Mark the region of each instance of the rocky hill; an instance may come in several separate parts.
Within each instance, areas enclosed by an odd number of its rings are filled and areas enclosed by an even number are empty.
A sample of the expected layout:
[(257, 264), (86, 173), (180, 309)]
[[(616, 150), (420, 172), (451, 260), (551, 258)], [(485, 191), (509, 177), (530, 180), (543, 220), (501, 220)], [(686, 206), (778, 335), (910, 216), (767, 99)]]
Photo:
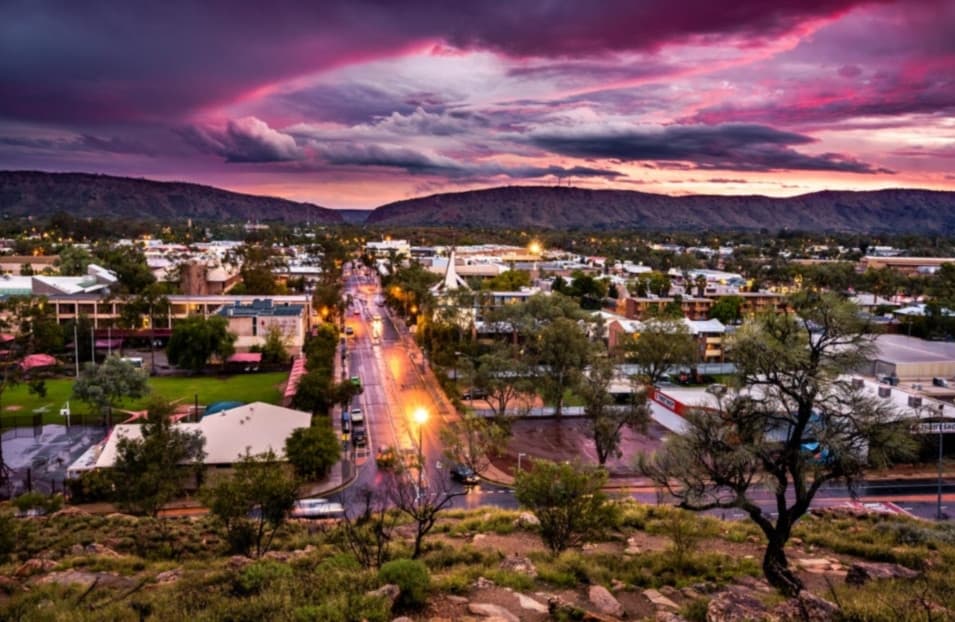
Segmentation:
[(538, 187), (502, 187), (490, 189), (448, 194), (439, 194), (382, 205), (369, 215), (367, 223), (386, 226), (408, 226), (445, 225), (488, 228), (609, 229), (636, 228), (647, 230), (683, 230), (687, 231), (785, 229), (804, 231), (905, 232), (927, 234), (955, 234), (955, 193), (923, 190), (899, 189), (862, 192), (826, 191), (786, 198), (704, 195), (678, 197), (622, 190), (592, 190), (577, 188)]
[(342, 223), (342, 217), (337, 211), (306, 203), (299, 203), (283, 199), (240, 194), (202, 185), (77, 173), (50, 173), (26, 171), (0, 171), (0, 215), (14, 217), (32, 216), (41, 218), (62, 211), (79, 218), (92, 217), (171, 221), (189, 218), (199, 221), (244, 221), (248, 220), (330, 224)]

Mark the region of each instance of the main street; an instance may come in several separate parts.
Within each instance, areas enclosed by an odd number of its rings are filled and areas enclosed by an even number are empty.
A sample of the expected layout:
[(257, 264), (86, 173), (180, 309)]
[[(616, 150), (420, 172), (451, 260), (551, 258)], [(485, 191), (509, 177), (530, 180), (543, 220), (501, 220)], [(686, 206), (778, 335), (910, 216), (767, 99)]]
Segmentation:
[[(460, 485), (448, 482), (448, 466), (440, 433), (456, 416), (427, 369), (423, 356), (400, 318), (393, 318), (384, 306), (378, 278), (372, 271), (346, 270), (346, 295), (352, 302), (346, 310), (346, 325), (354, 331), (347, 339), (346, 375), (360, 377), (364, 390), (351, 406), (363, 409), (369, 441), (365, 448), (349, 449), (358, 475), (339, 497), (347, 506), (357, 502), (349, 492), (365, 487), (381, 490), (387, 483), (375, 460), (375, 453), (382, 447), (393, 447), (399, 456), (416, 461), (420, 436), (425, 466), (426, 486), (461, 491)], [(936, 512), (936, 481), (932, 479), (864, 482), (857, 489), (855, 498), (843, 484), (824, 486), (817, 495), (812, 507), (827, 507), (854, 501), (891, 503), (922, 518), (933, 518)], [(486, 506), (513, 508), (518, 506), (512, 489), (484, 481), (453, 501), (456, 508), (472, 508)], [(657, 492), (647, 485), (613, 489), (614, 495), (631, 497), (645, 503), (657, 503)], [(955, 484), (946, 482), (943, 491), (943, 511), (948, 512), (949, 504), (955, 503)], [(755, 491), (753, 496), (764, 509), (771, 512), (775, 502), (767, 491)], [(415, 422), (415, 413), (420, 410), (428, 414), (427, 420), (422, 426)], [(729, 511), (716, 513), (729, 518), (743, 517), (741, 513)]]

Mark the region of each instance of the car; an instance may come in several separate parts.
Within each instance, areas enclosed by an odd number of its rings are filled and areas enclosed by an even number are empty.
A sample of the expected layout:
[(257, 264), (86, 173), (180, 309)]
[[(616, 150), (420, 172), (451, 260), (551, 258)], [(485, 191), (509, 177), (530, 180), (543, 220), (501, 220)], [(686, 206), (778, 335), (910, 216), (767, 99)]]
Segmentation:
[(349, 336), (353, 335), (354, 334), (354, 330), (351, 326), (347, 326), (345, 329), (345, 334)]
[(361, 387), (361, 380), (359, 376), (352, 376), (350, 379), (351, 384), (359, 388)]
[(472, 468), (464, 464), (459, 463), (453, 465), (450, 470), (451, 478), (456, 481), (469, 486), (477, 484), (479, 480), (478, 476)]
[(344, 508), (341, 503), (333, 502), (323, 498), (305, 498), (296, 501), (290, 513), (293, 518), (330, 518), (342, 516), (344, 513)]
[(355, 316), (359, 316), (361, 315), (361, 311), (360, 308), (356, 306), (354, 309), (353, 313)]
[(468, 400), (482, 399), (486, 398), (488, 394), (486, 390), (481, 388), (473, 387), (466, 391), (462, 394), (461, 399)]
[(351, 436), (351, 440), (354, 447), (363, 447), (367, 445), (367, 435), (364, 428), (355, 428)]
[(351, 409), (350, 415), (352, 422), (355, 427), (364, 425), (364, 418), (363, 413), (361, 409), (356, 407)]

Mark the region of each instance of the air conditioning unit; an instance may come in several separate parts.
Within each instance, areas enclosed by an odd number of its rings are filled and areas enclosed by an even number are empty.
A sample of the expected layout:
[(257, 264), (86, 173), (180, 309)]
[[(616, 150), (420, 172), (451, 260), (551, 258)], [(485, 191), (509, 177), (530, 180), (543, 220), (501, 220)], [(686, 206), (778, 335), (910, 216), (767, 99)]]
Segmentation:
[(861, 378), (852, 378), (851, 383), (852, 388), (856, 389), (860, 389), (864, 387), (864, 380)]
[(913, 408), (918, 408), (922, 406), (922, 397), (918, 396), (908, 396), (908, 405)]
[(878, 386), (878, 393), (879, 397), (884, 398), (888, 398), (891, 396), (892, 390), (889, 386)]

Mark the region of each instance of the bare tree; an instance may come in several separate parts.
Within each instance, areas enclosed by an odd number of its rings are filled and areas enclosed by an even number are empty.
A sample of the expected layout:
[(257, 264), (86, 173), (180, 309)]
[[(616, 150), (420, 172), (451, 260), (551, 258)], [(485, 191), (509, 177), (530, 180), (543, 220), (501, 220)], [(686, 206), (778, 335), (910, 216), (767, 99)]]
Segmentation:
[(422, 544), (425, 537), (434, 526), (441, 512), (452, 505), (454, 498), (466, 495), (468, 489), (455, 490), (446, 476), (442, 473), (419, 487), (412, 469), (400, 468), (391, 473), (387, 488), (389, 499), (400, 512), (411, 518), (415, 526), (412, 559), (418, 558), (422, 551)]
[(458, 423), (453, 427), (446, 427), (441, 430), (441, 436), (445, 449), (445, 456), (453, 462), (466, 465), (479, 475), (490, 465), (491, 458), (499, 453), (503, 448), (509, 433), (508, 429), (495, 419), (489, 419), (473, 413), (468, 413), (463, 415)]

